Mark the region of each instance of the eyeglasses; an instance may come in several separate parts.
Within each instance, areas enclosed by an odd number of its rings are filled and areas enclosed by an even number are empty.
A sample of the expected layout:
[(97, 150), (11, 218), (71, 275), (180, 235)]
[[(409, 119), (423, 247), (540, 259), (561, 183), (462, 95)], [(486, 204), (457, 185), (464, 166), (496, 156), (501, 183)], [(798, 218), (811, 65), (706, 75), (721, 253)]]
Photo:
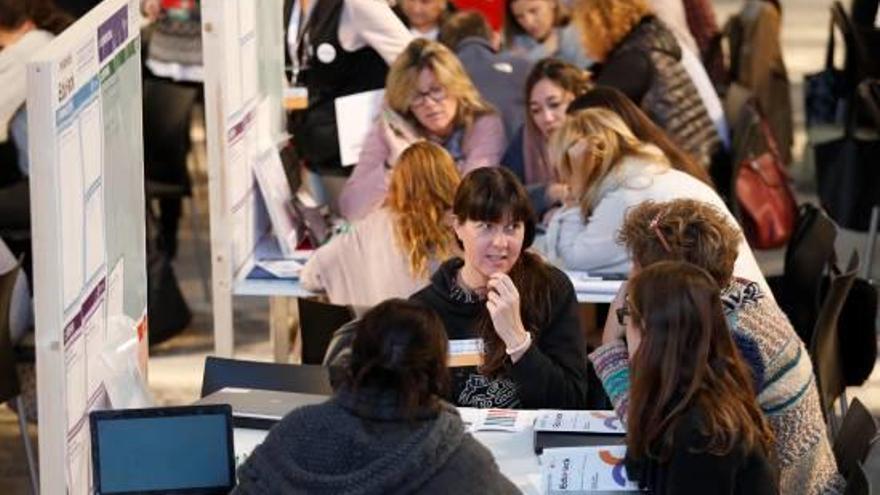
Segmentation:
[(620, 326), (626, 326), (626, 318), (630, 316), (631, 313), (629, 303), (628, 296), (627, 294), (625, 301), (621, 307), (616, 309), (616, 314), (617, 320)]
[(442, 102), (447, 97), (446, 88), (440, 86), (430, 88), (427, 92), (416, 91), (411, 103), (412, 107), (425, 105), (429, 99), (436, 103)]

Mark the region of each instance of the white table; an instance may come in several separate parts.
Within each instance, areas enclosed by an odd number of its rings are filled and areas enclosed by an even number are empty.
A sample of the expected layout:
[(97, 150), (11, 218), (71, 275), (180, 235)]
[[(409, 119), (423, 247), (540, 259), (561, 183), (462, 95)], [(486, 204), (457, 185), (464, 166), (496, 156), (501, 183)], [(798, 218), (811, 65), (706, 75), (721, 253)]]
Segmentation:
[[(298, 312), (296, 303), (288, 298), (302, 298), (315, 297), (322, 294), (307, 290), (303, 288), (299, 279), (251, 279), (242, 277), (235, 281), (233, 288), (233, 294), (239, 296), (257, 296), (270, 297), (270, 337), (273, 344), (273, 354), (275, 362), (287, 362), (289, 357), (289, 330), (293, 321), (298, 321)], [(572, 280), (577, 290), (576, 295), (579, 303), (610, 303), (614, 298), (618, 289), (623, 282), (619, 280), (590, 281), (580, 278), (578, 273), (566, 272)]]

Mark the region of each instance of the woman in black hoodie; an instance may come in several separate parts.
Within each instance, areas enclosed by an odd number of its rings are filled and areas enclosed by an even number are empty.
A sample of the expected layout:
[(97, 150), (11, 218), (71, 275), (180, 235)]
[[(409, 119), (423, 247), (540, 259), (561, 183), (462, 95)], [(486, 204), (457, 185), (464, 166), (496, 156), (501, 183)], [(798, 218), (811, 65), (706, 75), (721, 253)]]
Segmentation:
[(464, 178), (457, 191), (453, 206), (455, 232), (463, 249), (463, 258), (453, 258), (444, 263), (433, 276), (429, 286), (412, 296), (437, 311), (444, 322), (450, 341), (476, 339), (482, 343), (482, 365), (453, 368), (452, 401), (459, 406), (521, 408), (584, 408), (586, 404), (586, 344), (578, 321), (576, 296), (572, 284), (565, 274), (526, 250), (534, 239), (535, 221), (528, 195), (513, 173), (502, 167), (488, 167), (472, 171)]

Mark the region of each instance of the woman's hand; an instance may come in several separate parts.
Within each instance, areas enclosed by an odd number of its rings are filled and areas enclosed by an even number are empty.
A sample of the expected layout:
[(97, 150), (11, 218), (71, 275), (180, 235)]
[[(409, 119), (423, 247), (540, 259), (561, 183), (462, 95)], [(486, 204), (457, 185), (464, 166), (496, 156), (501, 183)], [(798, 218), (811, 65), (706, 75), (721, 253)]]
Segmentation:
[(602, 340), (603, 345), (618, 340), (622, 341), (626, 333), (627, 325), (620, 325), (617, 318), (617, 310), (623, 307), (626, 302), (628, 282), (624, 282), (621, 286), (616, 296), (612, 302), (609, 309), (603, 331)]
[(520, 311), (520, 297), (517, 289), (508, 275), (500, 272), (491, 275), (487, 284), (488, 292), (488, 299), (486, 304), (495, 330), (499, 337), (504, 343), (507, 349), (519, 349), (511, 355), (511, 361), (516, 362), (527, 350), (530, 345), (524, 345), (530, 338), (522, 323)]

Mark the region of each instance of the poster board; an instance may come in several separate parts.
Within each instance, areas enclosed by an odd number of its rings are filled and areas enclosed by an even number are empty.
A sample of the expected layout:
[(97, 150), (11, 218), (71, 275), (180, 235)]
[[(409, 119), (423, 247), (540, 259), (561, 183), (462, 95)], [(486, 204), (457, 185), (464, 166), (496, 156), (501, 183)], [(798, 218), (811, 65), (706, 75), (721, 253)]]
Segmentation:
[(269, 230), (269, 218), (257, 188), (253, 170), (259, 157), (270, 151), (275, 152), (277, 144), (284, 139), (284, 115), (282, 107), (282, 95), (284, 83), (284, 57), (283, 0), (215, 0), (201, 3), (201, 14), (203, 30), (204, 76), (209, 174), (209, 187), (215, 353), (221, 356), (232, 356), (234, 345), (232, 330), (232, 299), (236, 277), (250, 267), (257, 244)]
[[(28, 117), (36, 334), (41, 492), (83, 494), (91, 492), (88, 411), (112, 406), (107, 389), (110, 370), (100, 358), (108, 342), (137, 336), (140, 371), (146, 373), (146, 322), (147, 300), (144, 207), (140, 24), (139, 3), (135, 0), (105, 0), (34, 56), (28, 64)], [(108, 326), (108, 318), (132, 322), (124, 326)]]

